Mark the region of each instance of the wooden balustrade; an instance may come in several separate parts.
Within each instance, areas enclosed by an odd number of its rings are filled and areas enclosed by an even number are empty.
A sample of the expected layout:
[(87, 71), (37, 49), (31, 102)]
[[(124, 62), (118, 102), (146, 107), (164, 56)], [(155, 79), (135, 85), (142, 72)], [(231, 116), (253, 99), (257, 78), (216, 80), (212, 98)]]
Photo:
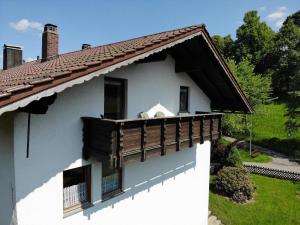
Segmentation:
[(126, 120), (115, 120), (85, 117), (82, 118), (84, 123), (83, 132), (83, 143), (84, 141), (83, 154), (84, 158), (94, 157), (105, 165), (111, 168), (120, 168), (124, 164), (134, 161), (145, 161), (148, 157), (162, 156), (172, 152), (188, 149), (196, 143), (202, 143), (206, 140), (215, 140), (219, 138), (221, 134), (221, 120), (222, 114), (218, 113), (210, 113), (208, 114), (198, 114), (190, 116), (182, 116), (144, 119)]

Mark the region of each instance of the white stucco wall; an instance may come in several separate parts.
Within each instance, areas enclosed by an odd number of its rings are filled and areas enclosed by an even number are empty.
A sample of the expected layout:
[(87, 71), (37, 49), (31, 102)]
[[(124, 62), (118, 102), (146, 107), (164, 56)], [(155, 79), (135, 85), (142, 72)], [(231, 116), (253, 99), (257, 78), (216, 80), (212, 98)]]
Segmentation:
[[(82, 125), (80, 117), (85, 116), (99, 117), (103, 112), (104, 78), (100, 77), (78, 86), (73, 87), (59, 94), (57, 100), (50, 107), (46, 115), (32, 115), (31, 120), (30, 151), (30, 158), (26, 158), (27, 113), (17, 113), (14, 122), (14, 154), (16, 194), (18, 221), (18, 225), (75, 224), (116, 224), (120, 221), (124, 224), (159, 224), (163, 221), (173, 224), (180, 224), (187, 221), (191, 224), (204, 224), (207, 218), (208, 196), (209, 158), (210, 147), (209, 142), (189, 150), (162, 157), (154, 158), (142, 163), (127, 165), (124, 171), (124, 181), (125, 189), (131, 188), (123, 194), (106, 202), (101, 203), (101, 164), (97, 162), (87, 162), (81, 159), (82, 153)], [(164, 109), (167, 116), (177, 114), (179, 106), (179, 91), (181, 85), (190, 86), (190, 111), (210, 111), (210, 101), (185, 73), (175, 74), (174, 62), (170, 57), (162, 62), (133, 65), (118, 70), (107, 75), (127, 79), (128, 86), (127, 107), (127, 118), (136, 118), (138, 113), (142, 111), (147, 111), (151, 114)], [(80, 213), (63, 219), (63, 182), (62, 171), (68, 169), (77, 167), (92, 163), (92, 199), (94, 206)]]
[(13, 202), (15, 201), (14, 190), (14, 172), (13, 149), (13, 113), (6, 113), (0, 117), (0, 200), (1, 204), (0, 211), (0, 225), (4, 225), (13, 224), (14, 220), (15, 214), (13, 214), (14, 210), (14, 206)]

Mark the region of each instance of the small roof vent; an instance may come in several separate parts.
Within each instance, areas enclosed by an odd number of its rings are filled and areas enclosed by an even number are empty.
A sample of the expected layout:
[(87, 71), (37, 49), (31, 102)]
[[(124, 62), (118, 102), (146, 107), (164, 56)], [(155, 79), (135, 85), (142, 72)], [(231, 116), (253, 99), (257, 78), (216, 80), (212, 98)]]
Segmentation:
[(82, 50), (86, 49), (90, 49), (91, 47), (91, 45), (89, 44), (82, 44)]

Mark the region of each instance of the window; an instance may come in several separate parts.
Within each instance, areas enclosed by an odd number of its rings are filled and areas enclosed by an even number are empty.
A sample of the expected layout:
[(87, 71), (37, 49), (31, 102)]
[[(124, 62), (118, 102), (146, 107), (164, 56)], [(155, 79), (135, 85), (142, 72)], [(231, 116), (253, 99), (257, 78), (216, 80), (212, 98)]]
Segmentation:
[(189, 108), (188, 110), (189, 104), (189, 88), (187, 87), (181, 86), (180, 89), (180, 103), (179, 112), (183, 112), (185, 113), (189, 112)]
[(91, 167), (89, 166), (83, 166), (85, 167), (81, 167), (64, 171), (63, 174), (63, 201), (64, 211), (68, 211), (79, 208), (86, 208), (90, 203), (90, 196), (91, 190), (90, 186), (91, 182)]
[(122, 171), (121, 169), (117, 169), (111, 170), (107, 168), (103, 167), (102, 168), (102, 199), (105, 200), (110, 198), (121, 192), (122, 192)]
[(106, 76), (105, 80), (104, 95), (104, 117), (110, 119), (124, 119), (125, 117), (125, 80), (123, 79), (111, 78), (107, 78)]

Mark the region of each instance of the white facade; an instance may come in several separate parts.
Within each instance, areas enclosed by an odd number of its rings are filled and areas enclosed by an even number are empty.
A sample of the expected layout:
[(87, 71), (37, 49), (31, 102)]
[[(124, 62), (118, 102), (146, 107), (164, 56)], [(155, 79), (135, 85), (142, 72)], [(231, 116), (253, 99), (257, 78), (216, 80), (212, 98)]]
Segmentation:
[[(3, 176), (0, 169), (0, 177), (9, 177), (5, 183), (1, 178), (0, 189), (0, 199), (7, 198), (9, 191), (7, 187), (7, 182), (11, 182), (14, 192), (11, 196), (15, 197), (18, 225), (31, 225), (104, 224), (116, 224), (120, 223), (133, 225), (156, 224), (166, 223), (171, 224), (207, 224), (209, 177), (210, 143), (206, 142), (202, 145), (198, 144), (187, 151), (181, 151), (161, 157), (152, 158), (144, 162), (129, 164), (124, 167), (124, 193), (107, 201), (101, 202), (101, 163), (94, 161), (86, 161), (82, 159), (82, 123), (80, 118), (84, 116), (98, 117), (104, 113), (104, 77), (99, 77), (80, 85), (70, 88), (59, 94), (54, 104), (50, 106), (46, 115), (31, 115), (30, 157), (26, 159), (27, 119), (27, 113), (16, 113), (9, 129), (3, 126), (2, 120), (9, 121), (4, 115), (0, 117), (0, 166), (11, 168)], [(107, 75), (108, 76), (127, 79), (127, 118), (137, 118), (138, 112), (147, 111), (151, 117), (158, 111), (163, 111), (166, 116), (177, 114), (179, 109), (179, 96), (180, 86), (188, 86), (190, 91), (190, 112), (201, 111), (210, 111), (210, 100), (186, 73), (175, 73), (174, 61), (169, 57), (164, 61), (141, 64), (134, 64), (117, 70)], [(81, 212), (65, 218), (63, 212), (63, 170), (79, 167), (87, 164), (92, 164), (92, 200), (93, 206)], [(11, 219), (7, 216), (2, 219), (1, 215), (12, 215), (12, 210), (7, 212), (0, 208), (0, 225), (8, 225)], [(9, 154), (4, 153), (10, 148)], [(6, 160), (4, 156), (11, 159)]]

